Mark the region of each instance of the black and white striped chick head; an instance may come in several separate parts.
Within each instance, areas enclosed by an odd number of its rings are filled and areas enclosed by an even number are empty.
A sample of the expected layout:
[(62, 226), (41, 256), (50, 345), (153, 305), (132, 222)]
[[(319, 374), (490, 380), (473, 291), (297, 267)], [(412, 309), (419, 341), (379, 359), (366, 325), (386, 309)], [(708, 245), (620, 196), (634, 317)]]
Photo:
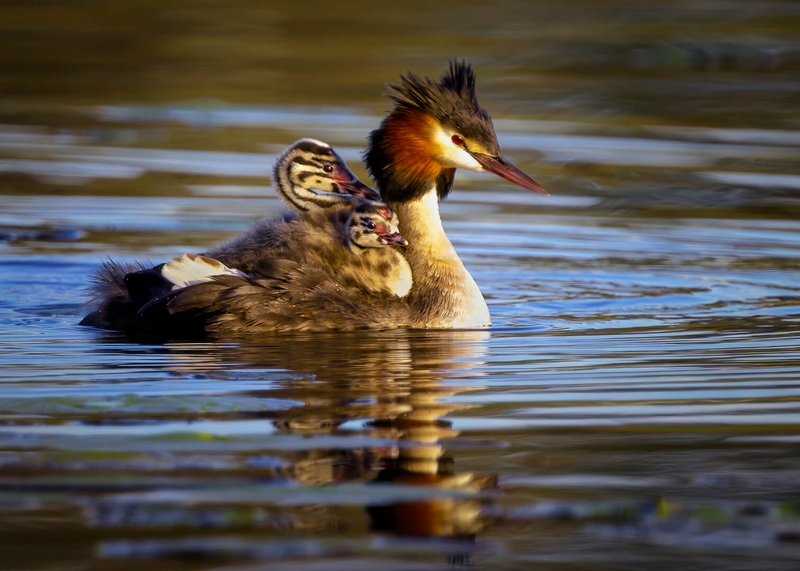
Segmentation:
[(327, 207), (347, 202), (353, 196), (368, 200), (380, 200), (380, 195), (374, 190), (360, 181), (336, 152), (326, 143), (306, 137), (294, 143), (278, 157), (273, 174), (273, 181), (279, 194), (289, 207), (301, 213), (316, 207)]
[(378, 248), (388, 246), (405, 246), (409, 244), (399, 232), (398, 219), (394, 211), (385, 204), (380, 202), (365, 201), (357, 206), (349, 218), (347, 223), (348, 237), (348, 245), (353, 253), (360, 253), (367, 248)]

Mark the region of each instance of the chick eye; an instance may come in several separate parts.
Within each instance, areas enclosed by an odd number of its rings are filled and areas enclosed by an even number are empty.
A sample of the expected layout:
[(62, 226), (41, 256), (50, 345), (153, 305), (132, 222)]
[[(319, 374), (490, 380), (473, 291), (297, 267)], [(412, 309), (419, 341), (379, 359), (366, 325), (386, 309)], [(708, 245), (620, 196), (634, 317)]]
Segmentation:
[(324, 172), (329, 173), (333, 172), (333, 166), (329, 164), (325, 164), (323, 167)]
[(365, 223), (365, 225), (368, 229), (373, 230), (376, 228), (376, 224), (375, 222), (371, 220), (367, 220)]
[(462, 137), (458, 135), (454, 135), (451, 137), (451, 141), (456, 145), (460, 146), (464, 144), (464, 141)]

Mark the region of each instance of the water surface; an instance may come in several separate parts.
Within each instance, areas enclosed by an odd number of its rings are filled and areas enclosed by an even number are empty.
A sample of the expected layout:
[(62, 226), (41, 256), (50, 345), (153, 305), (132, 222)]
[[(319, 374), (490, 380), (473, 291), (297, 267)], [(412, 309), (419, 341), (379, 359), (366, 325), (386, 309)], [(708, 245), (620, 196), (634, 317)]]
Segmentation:
[[(785, 2), (660, 4), (568, 2), (559, 8), (513, 2), (491, 13), (472, 4), (396, 9), (397, 29), (380, 29), (386, 14), (345, 5), (337, 27), (309, 7), (259, 11), (248, 4), (215, 14), (176, 7), (129, 13), (68, 10), (69, 19), (43, 7), (10, 8), (0, 43), (28, 56), (2, 55), (4, 95), (0, 115), (0, 550), (11, 569), (237, 569), (601, 569), (795, 569), (800, 561), (800, 344), (800, 202), (797, 7)], [(102, 259), (161, 261), (215, 244), (247, 228), (259, 215), (281, 209), (268, 179), (276, 153), (303, 135), (327, 140), (366, 178), (359, 154), (388, 104), (379, 97), (383, 83), (408, 68), (437, 75), (454, 50), (473, 59), (482, 103), (492, 112), (504, 152), (553, 194), (545, 199), (488, 176), (459, 172), (454, 193), (442, 207), (445, 229), (488, 300), (494, 323), (489, 331), (396, 331), (266, 337), (245, 342), (148, 345), (76, 325), (86, 312), (88, 276)], [(340, 41), (339, 59), (310, 46)]]

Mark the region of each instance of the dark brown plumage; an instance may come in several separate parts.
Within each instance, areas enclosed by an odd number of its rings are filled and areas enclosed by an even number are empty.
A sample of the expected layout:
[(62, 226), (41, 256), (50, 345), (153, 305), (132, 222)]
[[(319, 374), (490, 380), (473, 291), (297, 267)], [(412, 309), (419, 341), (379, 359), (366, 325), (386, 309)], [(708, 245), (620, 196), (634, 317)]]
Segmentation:
[[(139, 333), (147, 334), (164, 329), (190, 337), (230, 338), (245, 334), (297, 331), (350, 330), (374, 327), (396, 328), (408, 322), (408, 305), (396, 302), (400, 298), (391, 291), (393, 273), (407, 275), (407, 288), (411, 286), (410, 270), (402, 257), (390, 246), (379, 247), (382, 234), (369, 234), (384, 232), (388, 240), (402, 243), (395, 231), (394, 214), (382, 203), (354, 199), (354, 205), (309, 212), (310, 217), (294, 227), (289, 237), (294, 249), (285, 253), (292, 258), (263, 257), (249, 264), (248, 274), (233, 275), (220, 273), (198, 283), (173, 289), (173, 282), (165, 282), (162, 271), (173, 263), (126, 275), (125, 282), (130, 289), (139, 284), (158, 284), (151, 288), (153, 296), (140, 307), (129, 327)], [(194, 255), (174, 260), (179, 264), (196, 262), (218, 264), (216, 260)], [(377, 228), (360, 226), (377, 219)]]
[(345, 280), (332, 280), (328, 265), (301, 264), (287, 260), (270, 259), (264, 260), (255, 277), (217, 276), (211, 281), (174, 291), (161, 298), (154, 300), (142, 309), (138, 319), (143, 323), (181, 321), (186, 328), (207, 334), (211, 338), (228, 339), (246, 335), (301, 331), (352, 330), (368, 328), (398, 328), (409, 322), (408, 306), (394, 296), (369, 291)]
[[(121, 266), (108, 261), (98, 269), (100, 307), (81, 323), (157, 338), (191, 338), (249, 332), (362, 328), (372, 320), (364, 314), (367, 299), (383, 305), (407, 293), (411, 286), (410, 268), (395, 248), (407, 244), (397, 229), (397, 218), (387, 204), (340, 193), (340, 188), (374, 196), (378, 194), (359, 182), (330, 147), (315, 140), (300, 140), (278, 159), (274, 175), (281, 197), (301, 214), (259, 222), (254, 229), (216, 251), (217, 257), (187, 255), (149, 269), (141, 265)], [(405, 321), (394, 320), (390, 326), (396, 327)], [(330, 299), (335, 306), (327, 308), (325, 299)]]

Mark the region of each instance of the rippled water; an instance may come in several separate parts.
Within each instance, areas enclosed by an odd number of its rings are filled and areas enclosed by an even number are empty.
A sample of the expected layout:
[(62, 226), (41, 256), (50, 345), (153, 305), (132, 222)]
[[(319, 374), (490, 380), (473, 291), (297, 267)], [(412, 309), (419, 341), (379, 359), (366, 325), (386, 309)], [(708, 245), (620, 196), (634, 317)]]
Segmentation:
[[(85, 313), (87, 277), (102, 259), (162, 261), (188, 251), (200, 251), (248, 227), (261, 214), (281, 209), (268, 180), (275, 155), (301, 135), (326, 139), (364, 176), (359, 157), (367, 134), (382, 118), (381, 84), (407, 68), (436, 74), (452, 51), (395, 49), (403, 39), (425, 38), (432, 21), (401, 10), (392, 14), (407, 26), (378, 42), (371, 11), (353, 25), (375, 55), (361, 68), (324, 69), (313, 66), (328, 57), (302, 46), (317, 29), (300, 27), (294, 9), (268, 15), (299, 33), (285, 36), (291, 58), (243, 23), (237, 12), (182, 14), (174, 7), (118, 28), (120, 45), (106, 56), (107, 92), (91, 91), (88, 75), (107, 28), (75, 24), (116, 14), (40, 20), (42, 27), (63, 26), (65, 68), (55, 49), (37, 57), (61, 71), (47, 76), (40, 67), (9, 66), (8, 49), (0, 59), (9, 96), (0, 106), (0, 513), (0, 554), (9, 569), (338, 569), (756, 569), (795, 569), (800, 561), (800, 215), (800, 127), (796, 115), (798, 43), (791, 29), (800, 16), (792, 3), (694, 3), (670, 8), (627, 2), (584, 6), (580, 16), (542, 4), (537, 11), (504, 23), (474, 6), (436, 30), (474, 59), (482, 103), (492, 112), (505, 153), (552, 193), (545, 199), (488, 176), (459, 172), (455, 191), (442, 208), (448, 234), (488, 300), (495, 325), (489, 331), (395, 331), (264, 338), (245, 343), (147, 345), (76, 325)], [(161, 67), (143, 65), (132, 30), (150, 27), (163, 52)], [(227, 62), (212, 101), (199, 62)], [(254, 38), (268, 43), (269, 77), (255, 73)], [(0, 45), (27, 46), (18, 16)], [(271, 77), (281, 78), (280, 89), (257, 98), (251, 92)], [(327, 94), (311, 87), (308, 68), (333, 86)], [(147, 94), (131, 78), (150, 81)]]

